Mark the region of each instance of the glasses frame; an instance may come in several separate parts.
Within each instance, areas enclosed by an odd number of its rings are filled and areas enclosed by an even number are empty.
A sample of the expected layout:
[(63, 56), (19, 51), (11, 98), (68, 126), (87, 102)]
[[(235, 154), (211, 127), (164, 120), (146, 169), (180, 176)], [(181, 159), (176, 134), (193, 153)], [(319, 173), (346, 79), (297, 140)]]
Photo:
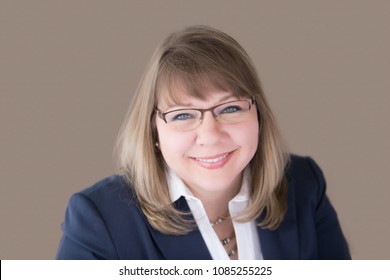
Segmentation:
[(239, 101), (247, 101), (249, 104), (249, 110), (247, 111), (250, 111), (255, 102), (254, 97), (253, 97), (249, 99), (242, 99), (231, 101), (225, 102), (214, 106), (209, 108), (204, 109), (194, 108), (188, 108), (176, 109), (171, 111), (165, 112), (160, 111), (157, 107), (156, 109), (156, 113), (158, 117), (168, 124), (168, 123), (165, 116), (170, 113), (179, 111), (184, 110), (195, 110), (200, 112), (202, 114), (201, 115), (199, 120), (203, 120), (204, 113), (210, 111), (215, 119), (218, 120), (217, 117), (217, 116), (214, 111), (215, 108), (231, 103)]

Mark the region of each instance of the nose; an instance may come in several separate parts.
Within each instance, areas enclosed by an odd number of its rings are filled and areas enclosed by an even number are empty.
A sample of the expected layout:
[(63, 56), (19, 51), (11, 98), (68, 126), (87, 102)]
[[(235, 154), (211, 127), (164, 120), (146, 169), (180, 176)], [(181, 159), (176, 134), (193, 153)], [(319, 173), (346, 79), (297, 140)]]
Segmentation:
[(202, 122), (198, 128), (197, 129), (197, 137), (196, 141), (198, 145), (210, 146), (218, 144), (222, 141), (225, 134), (221, 123), (218, 122), (214, 117), (212, 113), (213, 112), (205, 112), (203, 116), (203, 118)]

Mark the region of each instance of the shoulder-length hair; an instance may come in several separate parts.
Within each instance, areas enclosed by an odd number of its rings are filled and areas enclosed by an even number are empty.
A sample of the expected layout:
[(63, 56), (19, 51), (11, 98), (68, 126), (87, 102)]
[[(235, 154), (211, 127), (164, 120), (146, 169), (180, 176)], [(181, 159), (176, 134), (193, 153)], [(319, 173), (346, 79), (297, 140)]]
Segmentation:
[(226, 90), (241, 98), (253, 98), (257, 107), (259, 126), (259, 138), (257, 151), (250, 162), (251, 172), (251, 186), (250, 205), (237, 221), (244, 222), (257, 220), (259, 226), (271, 229), (277, 228), (283, 218), (286, 208), (286, 199), (287, 181), (284, 176), (286, 166), (288, 159), (278, 127), (264, 94), (255, 68), (247, 53), (236, 40), (221, 31), (205, 26), (192, 26), (181, 31), (170, 34), (156, 49), (136, 91), (119, 135), (116, 148), (119, 161), (119, 174), (123, 176), (134, 190), (139, 204), (144, 214), (154, 229), (167, 234), (184, 234), (191, 230), (194, 224), (190, 222), (186, 214), (174, 208), (170, 198), (165, 170), (165, 163), (160, 151), (156, 148), (157, 134), (155, 123), (157, 102), (162, 98), (171, 98), (174, 102), (175, 96), (162, 96), (162, 87), (170, 89), (179, 85), (184, 86), (188, 94), (201, 98), (207, 98), (203, 90), (205, 86)]

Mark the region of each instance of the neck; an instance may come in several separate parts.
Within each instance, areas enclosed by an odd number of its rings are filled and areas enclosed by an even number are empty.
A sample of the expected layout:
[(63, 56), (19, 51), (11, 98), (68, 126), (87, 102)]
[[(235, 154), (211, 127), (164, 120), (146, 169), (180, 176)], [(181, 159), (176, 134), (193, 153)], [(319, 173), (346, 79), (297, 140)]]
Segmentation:
[(233, 199), (237, 194), (240, 190), (242, 182), (242, 174), (235, 179), (235, 180), (230, 187), (224, 190), (211, 192), (209, 191), (198, 191), (202, 189), (197, 187), (195, 192), (195, 188), (192, 188), (193, 194), (202, 201), (203, 205), (208, 216), (210, 220), (216, 220), (218, 217), (226, 215), (228, 212), (228, 207), (229, 201)]

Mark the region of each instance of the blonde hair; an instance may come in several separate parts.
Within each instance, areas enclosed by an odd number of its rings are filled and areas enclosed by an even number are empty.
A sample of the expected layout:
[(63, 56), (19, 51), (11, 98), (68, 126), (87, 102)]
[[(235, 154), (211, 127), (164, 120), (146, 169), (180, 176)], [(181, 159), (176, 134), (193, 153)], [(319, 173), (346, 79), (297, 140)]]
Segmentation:
[(209, 86), (229, 91), (239, 97), (253, 97), (258, 111), (259, 133), (258, 149), (250, 163), (252, 176), (251, 202), (247, 210), (240, 217), (239, 222), (253, 221), (262, 216), (258, 225), (270, 229), (276, 229), (283, 218), (286, 208), (286, 199), (287, 183), (284, 174), (288, 158), (277, 124), (264, 95), (256, 70), (244, 49), (230, 36), (218, 30), (204, 26), (194, 26), (169, 35), (156, 49), (137, 89), (118, 138), (116, 149), (119, 161), (119, 174), (123, 176), (134, 189), (139, 205), (153, 228), (167, 234), (184, 234), (191, 230), (194, 224), (187, 218), (185, 213), (175, 209), (170, 198), (165, 173), (165, 165), (163, 157), (155, 145), (157, 138), (155, 123), (155, 108), (160, 98), (171, 98), (174, 102), (175, 96), (161, 96), (161, 87), (171, 89), (175, 86), (184, 86), (189, 95), (205, 98), (203, 88)]

